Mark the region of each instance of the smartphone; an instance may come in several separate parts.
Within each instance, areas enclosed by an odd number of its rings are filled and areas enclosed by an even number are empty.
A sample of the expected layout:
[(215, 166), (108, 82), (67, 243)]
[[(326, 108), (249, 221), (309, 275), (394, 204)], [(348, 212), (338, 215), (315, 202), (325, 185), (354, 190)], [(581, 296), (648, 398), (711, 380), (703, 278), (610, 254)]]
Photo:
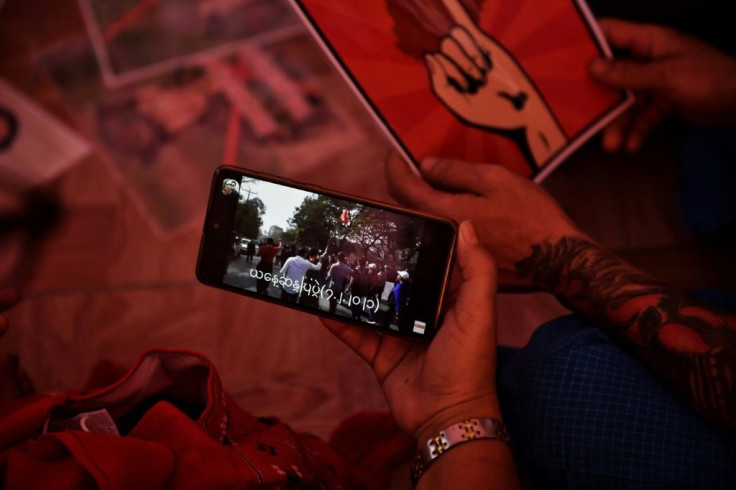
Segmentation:
[(430, 341), (440, 326), (443, 298), (453, 263), (457, 229), (451, 221), (294, 182), (283, 178), (233, 167), (224, 166), (217, 169), (213, 180), (197, 263), (197, 277), (204, 284), (307, 312), (343, 321), (384, 333), (421, 341)]

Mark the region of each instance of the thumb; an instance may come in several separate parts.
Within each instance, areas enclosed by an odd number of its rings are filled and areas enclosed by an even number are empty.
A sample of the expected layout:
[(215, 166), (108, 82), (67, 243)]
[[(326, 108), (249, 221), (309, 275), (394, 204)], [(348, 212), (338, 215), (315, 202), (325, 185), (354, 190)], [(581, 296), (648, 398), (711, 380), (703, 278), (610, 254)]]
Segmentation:
[(660, 89), (666, 87), (665, 76), (662, 67), (655, 62), (641, 62), (626, 60), (612, 60), (599, 58), (592, 61), (589, 67), (589, 71), (592, 77), (598, 81), (613, 88), (623, 89), (644, 90)]
[(475, 225), (468, 220), (460, 224), (457, 257), (457, 262), (461, 274), (462, 282), (457, 301), (452, 311), (459, 328), (463, 330), (463, 335), (471, 335), (483, 337), (489, 334), (495, 335), (492, 328), (495, 323), (495, 298), (497, 286), (497, 274), (495, 264), (489, 253), (484, 249), (480, 243)]

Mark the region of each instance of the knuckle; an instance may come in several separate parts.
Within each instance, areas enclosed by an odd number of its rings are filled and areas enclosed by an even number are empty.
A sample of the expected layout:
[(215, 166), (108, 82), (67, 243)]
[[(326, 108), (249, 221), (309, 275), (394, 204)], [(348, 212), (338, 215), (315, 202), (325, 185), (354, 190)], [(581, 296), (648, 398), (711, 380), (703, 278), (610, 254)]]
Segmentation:
[(503, 166), (498, 164), (485, 164), (482, 173), (483, 177), (488, 183), (492, 183), (501, 180), (506, 180), (514, 175), (510, 170)]
[(639, 26), (640, 37), (646, 38), (647, 40), (651, 40), (656, 39), (657, 36), (661, 34), (662, 27), (656, 24), (650, 23), (644, 23)]
[(456, 25), (449, 30), (449, 36), (456, 40), (460, 45), (465, 46), (474, 43), (472, 37), (469, 33), (464, 27)]
[(456, 38), (456, 39), (461, 37), (464, 35), (464, 31), (460, 26), (456, 25), (455, 25), (450, 28), (449, 35), (452, 37)]
[(451, 160), (444, 158), (438, 158), (435, 163), (431, 170), (432, 175), (438, 180), (442, 181), (447, 178), (450, 172), (453, 165)]
[(646, 45), (648, 49), (647, 55), (651, 58), (655, 58), (658, 53), (662, 53), (672, 49), (679, 44), (683, 38), (682, 34), (672, 27), (660, 25), (648, 24), (645, 30)]
[(670, 39), (679, 38), (680, 35), (678, 31), (673, 28), (668, 26), (660, 25), (649, 24), (648, 26), (652, 40), (666, 40)]

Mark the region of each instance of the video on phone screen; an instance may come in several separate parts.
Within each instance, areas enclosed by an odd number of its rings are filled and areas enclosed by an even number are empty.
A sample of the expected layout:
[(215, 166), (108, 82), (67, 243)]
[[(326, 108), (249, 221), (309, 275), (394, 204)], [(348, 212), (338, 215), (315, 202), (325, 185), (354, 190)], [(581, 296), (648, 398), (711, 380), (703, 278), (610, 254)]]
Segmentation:
[(407, 333), (424, 334), (426, 323), (420, 312), (413, 311), (412, 288), (424, 225), (420, 219), (361, 204), (244, 176), (240, 184), (232, 235), (232, 256), (223, 278), (224, 284), (280, 300), (284, 302), (349, 318), (383, 328)]

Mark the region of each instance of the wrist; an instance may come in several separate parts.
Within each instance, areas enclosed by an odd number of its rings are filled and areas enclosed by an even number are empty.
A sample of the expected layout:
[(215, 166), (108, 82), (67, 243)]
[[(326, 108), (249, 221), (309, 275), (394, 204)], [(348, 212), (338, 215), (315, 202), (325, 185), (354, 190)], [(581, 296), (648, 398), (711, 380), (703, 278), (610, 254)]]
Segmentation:
[[(472, 443), (459, 445), (444, 454), (433, 464), (425, 470), (415, 486), (417, 490), (460, 488), (464, 490), (487, 490), (491, 481), (495, 484), (495, 488), (512, 489), (519, 488), (518, 478), (512, 454), (508, 444), (498, 439), (476, 439)], [(413, 482), (418, 478), (413, 477)]]
[(453, 404), (437, 412), (418, 427), (414, 434), (418, 448), (422, 447), (429, 439), (435, 436), (438, 432), (455, 423), (472, 418), (490, 418), (502, 420), (500, 407), (496, 393), (488, 393), (473, 399)]
[(529, 115), (527, 124), (525, 128), (525, 135), (527, 144), (532, 155), (537, 165), (541, 165), (547, 162), (551, 156), (555, 154), (567, 144), (567, 137), (559, 124), (541, 98), (542, 97), (532, 97), (526, 109)]
[[(446, 464), (453, 461), (451, 454), (464, 456), (459, 460), (466, 464), (470, 463), (471, 468), (476, 464), (481, 463), (485, 468), (490, 464), (496, 466), (498, 470), (504, 470), (513, 473), (513, 461), (509, 459), (510, 454), (509, 450), (510, 438), (506, 427), (499, 419), (491, 418), (474, 418), (456, 422), (440, 431), (424, 444), (420, 446), (413, 460), (411, 474), (412, 482), (415, 486), (425, 473), (437, 464), (442, 465), (432, 480), (442, 480), (441, 475), (448, 473), (448, 467), (453, 467), (457, 471), (457, 457), (453, 464)], [(469, 488), (467, 484), (462, 484), (461, 488)], [(469, 462), (470, 458), (475, 459), (474, 463)], [(467, 451), (470, 442), (471, 451)], [(487, 442), (494, 442), (488, 446)], [(445, 488), (444, 484), (438, 488)]]

